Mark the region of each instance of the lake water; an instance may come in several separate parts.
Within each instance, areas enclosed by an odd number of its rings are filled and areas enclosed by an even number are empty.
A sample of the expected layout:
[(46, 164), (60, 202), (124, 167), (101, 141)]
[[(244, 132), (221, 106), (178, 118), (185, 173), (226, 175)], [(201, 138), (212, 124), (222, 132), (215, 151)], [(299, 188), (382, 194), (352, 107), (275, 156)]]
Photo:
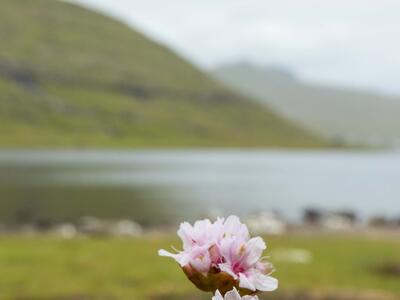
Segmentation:
[(328, 151), (324, 152), (308, 151), (233, 151), (186, 150), (179, 151), (0, 151), (0, 190), (2, 217), (7, 218), (12, 214), (20, 218), (30, 218), (30, 209), (36, 209), (35, 214), (44, 215), (48, 213), (61, 218), (69, 218), (75, 214), (89, 214), (100, 207), (100, 215), (117, 217), (121, 214), (148, 222), (167, 221), (171, 219), (190, 218), (212, 211), (218, 211), (223, 214), (234, 213), (242, 215), (262, 210), (276, 210), (291, 219), (298, 220), (305, 208), (311, 207), (333, 210), (349, 209), (356, 211), (363, 218), (375, 215), (400, 216), (400, 152), (379, 151), (351, 152)]

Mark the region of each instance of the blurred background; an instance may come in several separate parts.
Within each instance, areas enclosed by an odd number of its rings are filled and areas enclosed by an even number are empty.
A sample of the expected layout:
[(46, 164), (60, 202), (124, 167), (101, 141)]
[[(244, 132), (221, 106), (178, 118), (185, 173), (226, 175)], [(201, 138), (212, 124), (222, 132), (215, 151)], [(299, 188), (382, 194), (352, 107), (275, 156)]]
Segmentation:
[(0, 9), (0, 300), (98, 300), (147, 299), (151, 300), (210, 299), (210, 295), (196, 291), (173, 262), (157, 257), (157, 249), (181, 245), (174, 235), (180, 221), (238, 214), (249, 226), (253, 234), (265, 236), (269, 245), (268, 253), (277, 270), (275, 275), (280, 281), (280, 290), (262, 297), (279, 300), (373, 300), (400, 299), (400, 83), (399, 2), (393, 0), (371, 1), (361, 0), (325, 2), (317, 0), (186, 1), (136, 0), (1, 0)]

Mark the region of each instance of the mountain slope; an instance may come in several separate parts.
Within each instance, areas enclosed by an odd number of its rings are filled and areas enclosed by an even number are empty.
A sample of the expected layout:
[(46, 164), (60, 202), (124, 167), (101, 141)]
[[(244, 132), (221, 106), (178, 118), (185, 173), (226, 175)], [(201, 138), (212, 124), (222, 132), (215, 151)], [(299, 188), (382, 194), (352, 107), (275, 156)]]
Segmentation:
[(310, 146), (321, 145), (319, 141), (268, 110), (261, 110), (258, 105), (239, 96), (217, 83), (166, 48), (151, 41), (139, 33), (110, 18), (74, 5), (52, 0), (5, 0), (0, 2), (0, 38), (2, 42), (0, 49), (0, 146), (38, 146), (42, 147), (61, 146), (77, 147), (196, 146)]
[(310, 130), (318, 134), (323, 135), (338, 143), (384, 145), (397, 143), (400, 139), (400, 122), (399, 118), (400, 112), (400, 100), (386, 96), (361, 91), (320, 86), (308, 84), (301, 81), (287, 71), (274, 68), (260, 67), (244, 63), (240, 63), (221, 67), (215, 71), (214, 76), (243, 94), (251, 95), (262, 103), (266, 104), (295, 122), (301, 124)]

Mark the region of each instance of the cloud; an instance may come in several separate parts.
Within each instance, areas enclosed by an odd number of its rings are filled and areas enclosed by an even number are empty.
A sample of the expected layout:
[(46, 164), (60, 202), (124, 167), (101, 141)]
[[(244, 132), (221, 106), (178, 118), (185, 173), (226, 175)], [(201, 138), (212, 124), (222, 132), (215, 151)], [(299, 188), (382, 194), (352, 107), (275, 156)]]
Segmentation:
[(265, 0), (205, 0), (201, 1), (191, 0), (113, 0), (76, 0), (74, 1), (100, 9), (123, 20), (133, 26), (138, 27), (157, 40), (166, 44), (204, 68), (211, 68), (217, 64), (242, 59), (264, 64), (279, 64), (290, 68), (305, 78), (310, 80), (330, 83), (379, 89), (388, 92), (400, 92), (400, 42), (398, 38), (400, 29), (400, 20), (398, 16), (400, 5), (399, 0), (342, 0), (332, 1), (310, 0), (283, 0), (279, 1)]

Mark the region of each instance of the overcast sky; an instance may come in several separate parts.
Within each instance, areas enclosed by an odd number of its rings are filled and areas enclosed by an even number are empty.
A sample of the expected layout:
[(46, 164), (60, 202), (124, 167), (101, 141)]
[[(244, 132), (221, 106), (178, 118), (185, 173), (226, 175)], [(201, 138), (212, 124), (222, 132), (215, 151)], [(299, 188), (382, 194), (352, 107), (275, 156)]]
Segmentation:
[(305, 79), (332, 84), (364, 87), (390, 93), (400, 93), (400, 0), (339, 0), (333, 1), (311, 0), (141, 0), (73, 0), (106, 12), (143, 31), (155, 39), (169, 46), (201, 67), (209, 69), (219, 64), (240, 60), (245, 60), (266, 65), (270, 64), (287, 67)]

